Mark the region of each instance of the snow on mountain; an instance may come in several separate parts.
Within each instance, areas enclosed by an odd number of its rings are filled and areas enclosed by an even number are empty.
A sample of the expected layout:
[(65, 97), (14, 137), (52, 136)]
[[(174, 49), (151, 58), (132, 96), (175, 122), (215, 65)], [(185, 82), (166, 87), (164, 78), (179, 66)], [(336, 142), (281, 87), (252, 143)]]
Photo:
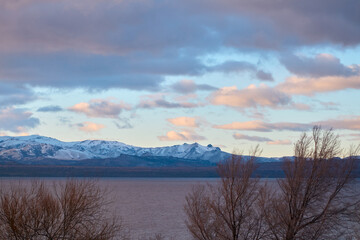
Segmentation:
[(212, 162), (217, 162), (230, 157), (229, 153), (224, 152), (219, 148), (211, 145), (203, 146), (197, 143), (170, 146), (166, 147), (144, 148), (128, 145), (116, 141), (88, 140), (76, 142), (63, 142), (53, 138), (35, 135), (30, 136), (12, 137), (5, 136), (0, 138), (0, 158), (19, 160), (29, 158), (50, 158), (64, 160), (76, 160), (102, 158), (115, 158), (123, 154), (132, 156), (165, 157), (172, 157), (193, 160), (206, 160)]

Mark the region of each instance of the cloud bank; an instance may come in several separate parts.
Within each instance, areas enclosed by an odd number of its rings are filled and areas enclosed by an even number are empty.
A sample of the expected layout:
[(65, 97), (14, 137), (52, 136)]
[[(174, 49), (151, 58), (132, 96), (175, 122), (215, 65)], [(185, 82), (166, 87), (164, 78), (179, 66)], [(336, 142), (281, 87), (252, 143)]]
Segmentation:
[[(24, 1), (1, 1), (0, 7), (0, 83), (16, 83), (23, 86), (39, 86), (61, 88), (74, 88), (99, 89), (120, 88), (136, 90), (158, 91), (166, 76), (196, 76), (213, 71), (229, 72), (234, 71), (251, 71), (259, 80), (272, 81), (272, 75), (250, 63), (234, 60), (210, 68), (200, 60), (203, 56), (228, 50), (242, 52), (288, 51), (306, 46), (332, 45), (355, 46), (360, 43), (359, 19), (358, 15), (359, 2), (355, 0), (320, 0), (310, 4), (293, 1), (283, 1), (271, 2), (264, 0), (255, 1), (221, 0), (164, 1), (150, 0), (123, 1), (113, 0), (91, 0), (74, 3), (70, 0), (59, 1), (28, 0)], [(314, 60), (285, 57), (284, 61), (291, 59), (286, 66), (292, 72), (303, 72), (297, 66), (311, 69), (310, 60), (319, 69), (311, 72), (321, 75), (324, 64), (338, 65), (332, 71), (338, 74), (344, 74), (348, 69), (341, 68), (335, 60), (319, 56)]]

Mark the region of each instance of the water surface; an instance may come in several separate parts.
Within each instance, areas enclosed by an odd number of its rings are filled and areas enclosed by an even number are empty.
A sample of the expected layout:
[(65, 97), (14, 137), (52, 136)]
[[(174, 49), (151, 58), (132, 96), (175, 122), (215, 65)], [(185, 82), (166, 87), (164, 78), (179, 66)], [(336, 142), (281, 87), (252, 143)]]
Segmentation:
[[(133, 239), (145, 239), (160, 232), (166, 239), (185, 240), (191, 239), (190, 233), (187, 230), (185, 223), (186, 216), (183, 210), (185, 202), (185, 197), (191, 190), (194, 185), (199, 184), (214, 183), (220, 179), (208, 178), (204, 179), (194, 178), (106, 178), (97, 180), (100, 188), (108, 190), (112, 202), (111, 206), (118, 216), (122, 218), (125, 225), (128, 228)], [(24, 178), (4, 178), (0, 180), (2, 189), (11, 184), (16, 184), (20, 183), (25, 185), (31, 183), (30, 179)], [(65, 179), (41, 178), (47, 184), (51, 184), (55, 181), (65, 181)]]

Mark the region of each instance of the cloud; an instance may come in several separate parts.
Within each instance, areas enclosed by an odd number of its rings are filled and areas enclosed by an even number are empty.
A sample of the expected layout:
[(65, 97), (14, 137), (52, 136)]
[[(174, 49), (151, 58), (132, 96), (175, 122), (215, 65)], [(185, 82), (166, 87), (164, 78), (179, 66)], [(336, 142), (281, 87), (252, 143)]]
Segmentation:
[(310, 130), (313, 126), (318, 125), (329, 128), (342, 129), (351, 130), (355, 130), (360, 131), (360, 116), (350, 116), (346, 118), (342, 117), (341, 119), (332, 119), (321, 121), (316, 121), (308, 123), (295, 123), (289, 122), (267, 123), (259, 120), (255, 121), (239, 122), (234, 122), (229, 124), (219, 125), (214, 125), (213, 128), (229, 130), (241, 130), (252, 131), (267, 132), (288, 130), (289, 131), (306, 131)]
[(236, 133), (233, 134), (234, 139), (238, 139), (239, 140), (241, 139), (250, 141), (263, 142), (267, 142), (272, 141), (271, 139), (264, 137), (252, 136)]
[(344, 136), (350, 137), (350, 139), (348, 140), (353, 141), (360, 141), (360, 134), (348, 134)]
[(37, 99), (37, 97), (34, 93), (33, 91), (26, 87), (11, 85), (13, 84), (7, 84), (1, 83), (1, 78), (0, 80), (0, 108), (3, 108), (8, 106), (19, 105), (24, 104)]
[(176, 126), (191, 127), (198, 127), (199, 125), (198, 121), (197, 123), (197, 118), (191, 117), (176, 117), (178, 118), (167, 119), (169, 122)]
[(360, 75), (358, 76), (344, 77), (334, 76), (314, 78), (291, 77), (284, 82), (278, 85), (276, 89), (285, 93), (293, 95), (304, 95), (311, 96), (318, 93), (330, 92), (335, 91), (347, 89), (360, 89)]
[(122, 110), (129, 110), (132, 108), (127, 104), (122, 102), (118, 103), (114, 103), (104, 99), (94, 99), (87, 103), (83, 102), (76, 104), (68, 109), (73, 112), (82, 113), (89, 117), (104, 118), (118, 118)]
[(311, 96), (318, 93), (337, 91), (347, 89), (360, 89), (360, 65), (352, 65), (346, 66), (342, 64), (338, 58), (330, 54), (319, 54), (312, 58), (303, 56), (289, 55), (282, 56), (281, 61), (290, 72), (297, 75), (287, 78), (285, 82), (281, 83), (277, 86), (275, 88), (285, 93), (294, 95), (304, 95)]
[(199, 107), (199, 105), (195, 103), (182, 101), (175, 102), (171, 102), (165, 99), (165, 94), (151, 94), (153, 95), (148, 95), (142, 96), (142, 100), (140, 102), (137, 106), (137, 108), (143, 108), (147, 109), (154, 108), (170, 108), (168, 109), (175, 108), (194, 108)]
[(216, 71), (228, 73), (233, 72), (249, 72), (251, 73), (260, 80), (265, 81), (272, 81), (274, 80), (271, 74), (271, 73), (266, 72), (257, 68), (257, 66), (251, 63), (243, 61), (226, 61), (226, 62), (210, 67), (207, 68), (207, 71), (211, 72)]
[(229, 124), (221, 125), (214, 125), (213, 127), (218, 129), (235, 130), (260, 131), (258, 132), (269, 132), (277, 130), (282, 131), (282, 130), (297, 131), (306, 131), (310, 129), (314, 125), (312, 124), (292, 123), (288, 122), (272, 123), (266, 123), (262, 121), (256, 120), (258, 121), (236, 122), (234, 122)]
[(302, 103), (294, 103), (290, 106), (293, 108), (297, 110), (306, 111), (311, 111), (312, 109), (312, 107), (310, 105)]
[[(333, 0), (321, 0), (311, 4), (301, 4), (296, 1), (282, 1), (271, 3), (266, 0), (254, 1), (220, 0), (168, 1), (145, 0), (129, 1), (110, 0), (106, 1), (91, 0), (76, 2), (70, 0), (56, 1), (29, 0), (10, 3), (3, 0), (0, 4), (0, 83), (12, 83), (16, 82), (20, 85), (41, 86), (61, 88), (75, 88), (98, 89), (121, 88), (139, 90), (158, 91), (166, 76), (192, 76), (201, 75), (207, 72), (206, 67), (200, 59), (207, 55), (221, 53), (225, 50), (244, 52), (280, 51), (324, 44), (340, 46), (357, 46), (360, 42), (360, 33), (358, 29), (358, 2), (354, 0), (339, 1)], [(271, 74), (257, 68), (253, 74), (262, 80), (272, 80)], [(218, 66), (219, 71), (233, 70), (228, 65)], [(246, 64), (238, 61), (234, 69), (246, 68)]]
[(342, 45), (358, 45), (360, 37), (358, 30), (358, 2), (354, 0), (348, 0), (344, 3), (333, 0), (324, 0), (311, 4), (301, 4), (295, 1), (270, 3), (265, 0), (256, 1), (218, 0), (202, 0), (171, 2), (165, 2), (153, 0), (125, 1), (110, 0), (106, 1), (89, 0), (85, 2), (74, 2), (69, 0), (59, 1), (46, 1), (32, 0), (22, 4), (10, 4), (2, 2), (0, 8), (1, 22), (8, 28), (0, 28), (2, 50), (13, 50), (62, 51), (70, 49), (79, 51), (105, 54), (153, 51), (156, 54), (165, 48), (186, 50), (186, 45), (199, 51), (203, 49), (217, 49), (222, 45), (248, 49), (259, 48), (269, 49), (285, 48), (302, 45), (314, 45), (324, 43), (330, 43)]
[[(161, 65), (151, 68), (151, 58), (146, 59), (144, 58), (139, 62), (131, 63), (131, 56), (108, 56), (88, 54), (78, 54), (67, 52), (60, 52), (44, 54), (28, 54), (12, 53), (0, 54), (0, 82), (8, 84), (15, 82), (19, 85), (24, 86), (34, 86), (62, 88), (83, 88), (89, 90), (97, 90), (113, 88), (121, 88), (135, 90), (144, 90), (155, 91), (160, 89), (160, 85), (164, 80), (163, 74), (177, 75), (178, 73), (166, 69), (172, 69), (171, 64), (183, 65), (188, 63), (181, 63), (176, 60), (165, 62)], [(189, 72), (184, 72), (184, 74), (192, 72), (189, 69)]]
[(289, 140), (273, 140), (275, 141), (271, 141), (267, 142), (267, 144), (272, 145), (290, 145), (293, 143)]
[(37, 112), (59, 112), (64, 110), (59, 106), (55, 105), (48, 105), (50, 106), (46, 106), (38, 108)]
[(10, 131), (16, 133), (20, 133), (36, 127), (40, 124), (40, 122), (38, 118), (32, 117), (32, 113), (23, 109), (16, 109), (11, 107), (7, 107), (9, 108), (0, 109), (0, 130)]
[(91, 132), (96, 132), (106, 127), (102, 124), (99, 124), (91, 122), (85, 122), (77, 124), (79, 130), (84, 132), (93, 133)]
[(174, 91), (179, 93), (186, 94), (193, 93), (199, 90), (207, 91), (216, 90), (217, 88), (210, 85), (204, 84), (197, 84), (192, 80), (181, 80), (172, 85), (171, 87)]
[(157, 99), (159, 100), (147, 101), (143, 101), (137, 106), (140, 108), (193, 108), (198, 107), (198, 105), (193, 103), (187, 102), (178, 103), (174, 102), (170, 102), (164, 99)]
[(258, 70), (256, 73), (256, 77), (261, 80), (266, 81), (274, 81), (273, 77), (271, 73), (265, 72), (262, 70)]
[(273, 140), (269, 138), (264, 137), (252, 136), (236, 133), (232, 135), (234, 138), (239, 140), (240, 139), (251, 141), (260, 142), (265, 142), (270, 145), (290, 145), (291, 143), (291, 141), (289, 140)]
[(339, 104), (334, 102), (327, 102), (319, 101), (320, 104), (324, 109), (329, 110), (338, 110)]
[(128, 119), (124, 118), (122, 118), (116, 121), (114, 121), (115, 126), (119, 129), (129, 129), (133, 128), (132, 124), (130, 123)]
[(169, 131), (165, 136), (160, 136), (157, 138), (161, 141), (194, 141), (205, 140), (206, 138), (195, 133), (196, 132), (186, 131), (177, 132), (173, 131)]
[(314, 78), (332, 76), (347, 77), (360, 75), (360, 65), (354, 65), (346, 66), (341, 63), (339, 59), (332, 55), (323, 53), (324, 54), (319, 54), (312, 58), (304, 56), (298, 56), (290, 54), (282, 56), (280, 59), (281, 63), (292, 73), (298, 76)]
[(246, 122), (234, 122), (230, 124), (220, 125), (214, 125), (213, 127), (218, 129), (235, 130), (249, 130), (256, 131), (267, 132), (271, 131), (270, 125), (262, 121), (250, 121)]
[(360, 116), (351, 116), (347, 118), (335, 119), (330, 119), (328, 120), (315, 122), (314, 125), (320, 125), (326, 127), (330, 127), (336, 129), (340, 129), (355, 130), (359, 131), (360, 129)]
[[(226, 39), (231, 44), (241, 46), (252, 46), (275, 49), (278, 48), (287, 48), (291, 46), (325, 44), (335, 44), (346, 46), (356, 46), (359, 42), (360, 34), (357, 30), (358, 18), (357, 8), (359, 7), (359, 3), (355, 0), (347, 0), (346, 3), (333, 0), (328, 1), (322, 0), (312, 4), (302, 3), (295, 1), (287, 1), (269, 2), (265, 0), (255, 1), (239, 1), (235, 0), (221, 1), (214, 0), (207, 2), (206, 8), (210, 8), (225, 15), (234, 16), (231, 23), (236, 24), (241, 16), (248, 20), (253, 28), (249, 29), (247, 24), (243, 22), (242, 28), (231, 31), (233, 37), (238, 36), (237, 42), (233, 38)], [(222, 24), (223, 31), (230, 31), (228, 26)], [(243, 33), (247, 30), (247, 34), (242, 39), (238, 34)]]
[(230, 87), (226, 87), (222, 88), (215, 92), (210, 96), (210, 100), (212, 104), (217, 105), (224, 105), (237, 108), (249, 108), (268, 107), (276, 109), (276, 108), (288, 106), (291, 102), (291, 98), (287, 95), (274, 88), (271, 88), (265, 85), (260, 85), (258, 88), (254, 85), (249, 85), (247, 88), (238, 90), (236, 86)]

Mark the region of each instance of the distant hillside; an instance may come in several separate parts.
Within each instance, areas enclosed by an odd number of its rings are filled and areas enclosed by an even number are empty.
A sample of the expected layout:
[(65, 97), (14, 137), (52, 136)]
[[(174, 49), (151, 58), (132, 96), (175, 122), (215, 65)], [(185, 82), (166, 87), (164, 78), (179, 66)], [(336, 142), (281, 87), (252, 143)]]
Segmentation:
[[(88, 140), (76, 142), (63, 142), (53, 138), (34, 135), (33, 136), (17, 137), (0, 137), (0, 162), (9, 162), (22, 164), (45, 165), (63, 165), (86, 166), (110, 166), (133, 167), (157, 167), (204, 166), (213, 166), (217, 163), (230, 157), (231, 154), (223, 151), (218, 147), (214, 147), (210, 144), (206, 146), (195, 143), (153, 148), (145, 148), (132, 146), (116, 141)], [(282, 161), (279, 158), (257, 158), (257, 162), (273, 162)]]

